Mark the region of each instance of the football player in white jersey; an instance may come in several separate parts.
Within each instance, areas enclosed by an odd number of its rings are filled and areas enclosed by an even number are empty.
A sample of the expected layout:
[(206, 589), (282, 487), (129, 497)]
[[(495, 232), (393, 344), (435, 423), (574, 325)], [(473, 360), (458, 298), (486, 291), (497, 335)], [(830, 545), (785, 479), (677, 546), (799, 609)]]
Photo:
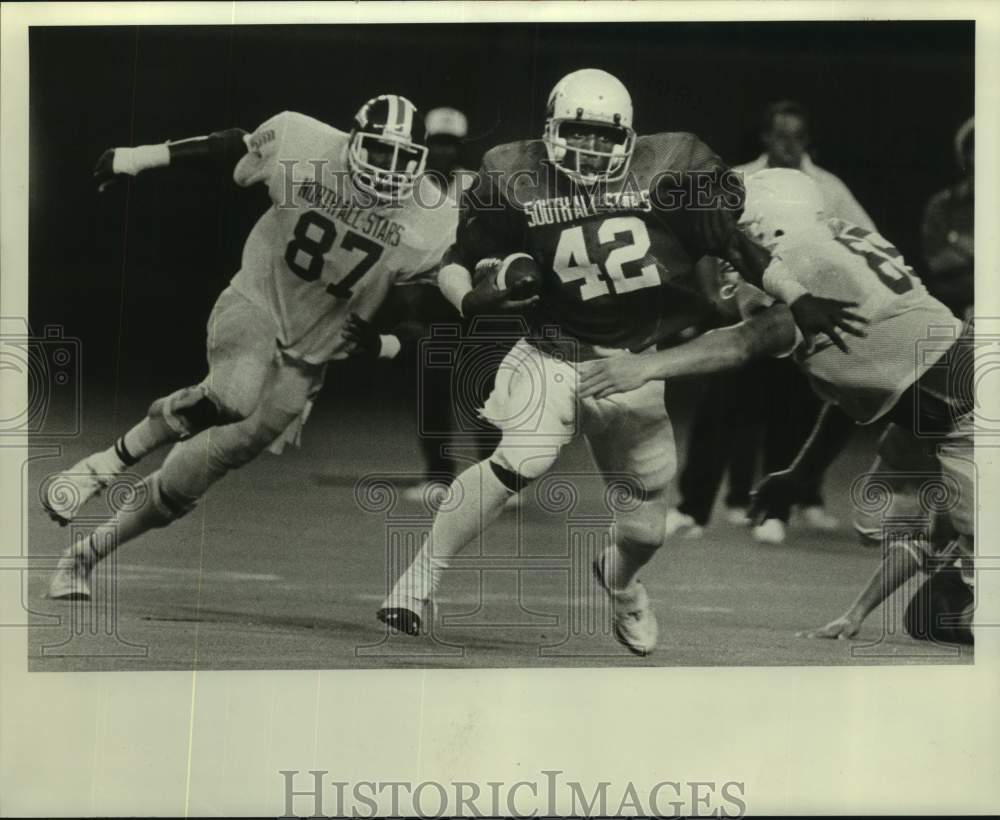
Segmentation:
[[(865, 322), (866, 336), (853, 340), (849, 358), (822, 337), (800, 339), (793, 354), (819, 396), (838, 405), (857, 423), (868, 424), (885, 417), (917, 434), (937, 436), (937, 459), (951, 490), (949, 516), (957, 537), (943, 552), (962, 564), (962, 580), (971, 585), (975, 496), (973, 451), (972, 326), (956, 318), (949, 308), (931, 296), (897, 249), (881, 236), (840, 219), (824, 219), (821, 195), (813, 182), (801, 172), (789, 169), (766, 169), (746, 178), (746, 204), (741, 222), (772, 254), (773, 261), (762, 281), (769, 294), (788, 304), (804, 292), (858, 303), (857, 317)], [(684, 347), (645, 357), (617, 357), (582, 365), (581, 395), (601, 397), (635, 388), (650, 380), (725, 369), (741, 358), (727, 337), (712, 331)], [(810, 635), (821, 637), (854, 637), (865, 617), (896, 588), (922, 569), (935, 565), (926, 539), (902, 539), (889, 545), (903, 549), (905, 556), (887, 554), (882, 566), (847, 614)], [(800, 478), (840, 448), (841, 429), (829, 423), (836, 415), (824, 412), (807, 445), (789, 470), (770, 476), (758, 489), (755, 507), (764, 508), (789, 501)], [(971, 612), (967, 600), (958, 611)]]
[(89, 572), (108, 552), (152, 528), (164, 526), (190, 511), (213, 483), (269, 448), (276, 452), (296, 438), (324, 378), (325, 364), (352, 353), (348, 319), (369, 320), (394, 285), (434, 278), (441, 257), (454, 240), (458, 210), (423, 174), (427, 155), (419, 114), (410, 100), (394, 94), (372, 98), (358, 110), (350, 134), (294, 111), (279, 113), (248, 134), (236, 129), (167, 144), (113, 149), (103, 155), (95, 172), (100, 189), (116, 179), (154, 167), (236, 162), (233, 177), (238, 186), (266, 185), (273, 203), (252, 228), (244, 247), (241, 267), (216, 302), (207, 326), (208, 375), (199, 383), (153, 401), (146, 416), (105, 450), (93, 454), (46, 483), (43, 502), (50, 516), (64, 525), (117, 475), (163, 445), (175, 444), (162, 465), (136, 489), (147, 499), (137, 510), (122, 512), (65, 553), (49, 584), (52, 598), (89, 598)]

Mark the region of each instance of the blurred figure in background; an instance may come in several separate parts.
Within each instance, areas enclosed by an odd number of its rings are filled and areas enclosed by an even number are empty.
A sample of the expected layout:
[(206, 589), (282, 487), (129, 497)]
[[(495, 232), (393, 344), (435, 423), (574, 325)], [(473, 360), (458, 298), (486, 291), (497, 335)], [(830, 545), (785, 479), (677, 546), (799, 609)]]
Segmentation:
[[(707, 392), (695, 412), (684, 467), (679, 478), (680, 503), (667, 514), (667, 533), (692, 538), (700, 537), (709, 520), (722, 479), (728, 468), (727, 519), (733, 525), (748, 525), (746, 511), (757, 466), (758, 438), (763, 433), (763, 472), (768, 473), (784, 468), (794, 457), (812, 429), (821, 407), (802, 373), (784, 358), (760, 361), (741, 371), (720, 374), (708, 379)], [(762, 115), (759, 134), (764, 151), (755, 161), (733, 167), (745, 176), (772, 166), (800, 169), (819, 186), (827, 216), (840, 218), (873, 232), (876, 226), (839, 177), (815, 164), (807, 151), (812, 141), (806, 109), (794, 101), (784, 100), (767, 105)], [(797, 504), (808, 527), (829, 531), (839, 524), (826, 510), (821, 493), (822, 471), (805, 481)], [(752, 531), (756, 540), (769, 543), (783, 542), (789, 511), (776, 510)], [(716, 260), (703, 260), (698, 267), (705, 288), (723, 287), (727, 276)]]
[(927, 265), (924, 280), (927, 289), (961, 318), (971, 318), (974, 298), (974, 120), (970, 117), (958, 130), (954, 139), (955, 157), (961, 176), (954, 184), (932, 196), (926, 206), (922, 227), (923, 247)]
[[(385, 307), (377, 323), (400, 341), (402, 354), (396, 360), (405, 373), (401, 379), (417, 378), (414, 386), (418, 417), (418, 441), (424, 464), (423, 479), (404, 488), (401, 497), (412, 502), (426, 502), (434, 507), (456, 474), (455, 460), (448, 450), (457, 427), (455, 401), (467, 399), (468, 389), (454, 390), (455, 367), (427, 367), (419, 360), (436, 329), (455, 328), (453, 335), (435, 335), (433, 345), (436, 357), (452, 348), (452, 360), (458, 362), (458, 356), (474, 355), (468, 337), (468, 325), (437, 287), (399, 288), (393, 302)], [(459, 109), (440, 106), (429, 111), (424, 120), (428, 152), (427, 175), (451, 200), (440, 207), (457, 207), (474, 174), (464, 166), (464, 141), (468, 132), (467, 118)], [(476, 461), (494, 448), (500, 434), (483, 422), (482, 429), (473, 431), (473, 449), (477, 450), (469, 459)], [(485, 358), (499, 364), (505, 352), (484, 351)], [(477, 381), (491, 382), (478, 367), (476, 371)], [(465, 413), (462, 420), (467, 424), (469, 413)]]
[(433, 176), (437, 176), (436, 182), (440, 185), (443, 180), (447, 183), (446, 192), (458, 203), (464, 191), (472, 181), (473, 172), (463, 166), (462, 161), (463, 144), (468, 132), (467, 118), (460, 110), (448, 107), (439, 107), (429, 111), (425, 118), (425, 128), (427, 136), (428, 158), (427, 170)]

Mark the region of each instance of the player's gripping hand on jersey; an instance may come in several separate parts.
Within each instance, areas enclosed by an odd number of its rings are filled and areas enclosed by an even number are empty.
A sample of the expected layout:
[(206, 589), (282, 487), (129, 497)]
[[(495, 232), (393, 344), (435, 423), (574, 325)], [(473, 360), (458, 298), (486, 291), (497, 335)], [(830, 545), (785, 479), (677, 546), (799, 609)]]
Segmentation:
[(581, 398), (594, 398), (601, 399), (616, 393), (622, 393), (637, 389), (647, 382), (657, 378), (656, 363), (652, 356), (626, 353), (606, 358), (586, 362), (579, 365), (579, 390)]
[(806, 336), (825, 335), (840, 349), (845, 353), (849, 353), (849, 349), (839, 331), (861, 338), (868, 336), (861, 325), (868, 324), (868, 320), (850, 309), (858, 307), (858, 303), (816, 296), (806, 292), (789, 305), (797, 326)]

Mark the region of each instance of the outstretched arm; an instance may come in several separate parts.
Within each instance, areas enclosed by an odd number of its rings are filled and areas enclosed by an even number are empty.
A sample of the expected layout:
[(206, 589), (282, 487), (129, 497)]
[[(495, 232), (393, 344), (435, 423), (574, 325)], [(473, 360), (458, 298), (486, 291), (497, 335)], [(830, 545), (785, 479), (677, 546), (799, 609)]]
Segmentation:
[(166, 166), (221, 167), (230, 171), (248, 150), (244, 140), (246, 133), (239, 127), (187, 139), (159, 144), (112, 148), (105, 151), (98, 160), (94, 170), (94, 176), (99, 192), (127, 176), (135, 176), (145, 170)]
[(780, 257), (772, 255), (743, 232), (738, 226), (733, 211), (721, 209), (700, 216), (712, 243), (711, 250), (734, 267), (744, 279), (789, 306), (796, 324), (807, 337), (823, 333), (846, 354), (848, 349), (839, 332), (861, 337), (867, 335), (860, 326), (867, 323), (866, 319), (850, 309), (857, 307), (857, 303), (813, 296), (799, 283)]
[(803, 481), (808, 477), (822, 474), (843, 450), (855, 425), (854, 421), (839, 408), (831, 403), (826, 403), (821, 410), (812, 433), (791, 465), (784, 470), (772, 473), (762, 479), (752, 493), (752, 503), (748, 514), (752, 521), (759, 523), (775, 510), (787, 509), (795, 501)]
[(579, 396), (602, 398), (612, 394), (636, 389), (649, 381), (667, 379), (683, 376), (708, 374), (738, 368), (759, 357), (781, 355), (790, 351), (796, 342), (795, 326), (787, 306), (775, 302), (739, 324), (708, 332), (686, 343), (654, 353), (623, 354), (580, 364)]
[(888, 549), (882, 562), (849, 609), (842, 615), (821, 628), (798, 633), (800, 637), (838, 639), (852, 638), (856, 636), (868, 615), (887, 599), (897, 589), (916, 574), (922, 567), (922, 560), (915, 550), (908, 543)]

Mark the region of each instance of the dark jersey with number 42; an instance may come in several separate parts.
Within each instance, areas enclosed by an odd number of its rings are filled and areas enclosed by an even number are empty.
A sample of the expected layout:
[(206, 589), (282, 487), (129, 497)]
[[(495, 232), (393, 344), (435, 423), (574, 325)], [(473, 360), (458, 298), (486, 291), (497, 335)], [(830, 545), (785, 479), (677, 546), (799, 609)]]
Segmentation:
[(703, 321), (715, 308), (694, 277), (694, 265), (703, 255), (719, 253), (720, 224), (734, 227), (744, 201), (742, 183), (714, 152), (690, 133), (666, 133), (639, 137), (626, 178), (620, 182), (587, 187), (576, 185), (548, 161), (544, 144), (539, 140), (500, 145), (487, 153), (475, 184), (466, 192), (457, 237), (449, 257), (471, 270), (480, 259), (520, 251), (530, 253), (544, 270), (541, 299), (531, 318), (536, 336), (550, 344), (560, 338), (587, 345), (638, 350)]

